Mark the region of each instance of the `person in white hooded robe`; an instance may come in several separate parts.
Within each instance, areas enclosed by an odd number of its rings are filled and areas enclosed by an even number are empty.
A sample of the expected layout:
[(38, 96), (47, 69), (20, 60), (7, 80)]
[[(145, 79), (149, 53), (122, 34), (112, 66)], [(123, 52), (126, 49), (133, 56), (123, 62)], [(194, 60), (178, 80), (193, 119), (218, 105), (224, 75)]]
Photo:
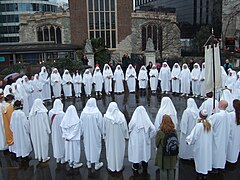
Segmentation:
[(179, 93), (180, 91), (179, 92), (180, 86), (180, 82), (179, 78), (180, 78), (181, 69), (178, 63), (175, 63), (172, 69), (171, 75), (172, 83), (172, 91), (175, 95), (175, 93)]
[(135, 69), (132, 65), (133, 64), (129, 64), (128, 68), (127, 68), (125, 76), (125, 80), (126, 80), (129, 92), (131, 93), (135, 92), (136, 86), (136, 81), (137, 77)]
[(194, 152), (193, 156), (194, 156), (195, 167), (197, 174), (197, 178), (200, 179), (207, 179), (207, 176), (208, 172), (212, 170), (212, 147), (213, 137), (212, 139), (213, 133), (212, 128), (210, 123), (208, 122), (207, 117), (208, 115), (206, 110), (202, 110), (199, 114), (200, 118), (199, 118), (198, 122), (193, 129), (190, 134), (186, 139), (186, 143), (189, 145), (193, 145)]
[(53, 68), (51, 75), (51, 83), (53, 91), (53, 94), (55, 98), (60, 98), (61, 96), (61, 86), (62, 80), (60, 75), (57, 69), (55, 68)]
[(200, 92), (201, 98), (204, 98), (206, 94), (205, 89), (205, 63), (202, 63), (202, 67), (200, 75), (200, 82), (199, 80), (200, 88)]
[(68, 162), (70, 167), (77, 168), (81, 167), (84, 164), (80, 163), (81, 150), (81, 146), (80, 142), (82, 133), (82, 123), (77, 113), (75, 106), (71, 105), (67, 108), (67, 109), (64, 117), (60, 125), (63, 133), (62, 136), (65, 140), (65, 161), (67, 161)]
[(145, 171), (147, 171), (148, 161), (150, 160), (151, 156), (151, 138), (153, 138), (156, 133), (155, 127), (151, 121), (144, 107), (140, 106), (135, 109), (135, 110), (131, 119), (128, 125), (129, 129), (130, 137), (129, 135), (128, 150), (128, 160), (133, 163), (132, 168), (136, 172), (139, 168), (139, 163), (142, 163), (143, 169)]
[(183, 159), (187, 159), (188, 160), (193, 159), (193, 146), (189, 145), (188, 146), (185, 142), (186, 138), (191, 132), (194, 127), (198, 121), (199, 110), (194, 100), (195, 99), (189, 98), (187, 101), (187, 107), (184, 111), (182, 115), (182, 117), (180, 125), (180, 131), (181, 129), (180, 138), (179, 157)]
[(212, 166), (214, 169), (214, 171), (223, 170), (225, 167), (227, 154), (228, 144), (230, 140), (231, 124), (230, 126), (231, 120), (231, 118), (227, 112), (226, 109), (228, 105), (227, 101), (223, 100), (222, 99), (219, 103), (219, 107), (220, 111), (216, 113), (209, 117), (209, 120), (211, 124), (213, 133), (212, 154), (213, 159)]
[(162, 122), (162, 118), (165, 114), (170, 116), (175, 126), (175, 129), (177, 129), (178, 125), (177, 112), (170, 98), (168, 97), (163, 97), (161, 101), (161, 104), (156, 117), (154, 125), (155, 125), (156, 130), (159, 130), (160, 126)]
[(53, 153), (54, 158), (56, 158), (56, 162), (59, 163), (59, 162), (63, 163), (65, 162), (64, 151), (65, 140), (62, 137), (62, 130), (60, 126), (61, 123), (65, 114), (63, 110), (63, 105), (60, 99), (56, 99), (53, 104), (53, 108), (49, 111), (49, 117), (51, 121), (51, 132), (52, 130), (51, 137), (52, 141)]
[(101, 151), (102, 143), (101, 143), (103, 132), (103, 119), (102, 115), (97, 106), (95, 98), (90, 98), (87, 102), (85, 107), (82, 112), (80, 117), (80, 121), (82, 121), (83, 133), (83, 140), (86, 158), (87, 160), (87, 167), (91, 169), (91, 164), (95, 163), (95, 170), (99, 170), (103, 165), (103, 163), (99, 161)]
[(227, 162), (232, 163), (236, 163), (238, 160), (238, 158), (240, 150), (240, 139), (239, 141), (240, 133), (240, 100), (236, 99), (233, 101), (233, 105), (235, 112), (231, 112), (230, 115), (230, 124), (231, 128), (230, 135), (230, 140), (228, 144), (227, 157)]
[(86, 69), (83, 75), (83, 83), (86, 96), (89, 97), (91, 96), (92, 89), (93, 79), (92, 75), (89, 69)]
[(149, 73), (150, 81), (150, 86), (152, 93), (156, 93), (158, 84), (158, 71), (156, 65), (153, 65)]
[(112, 83), (113, 73), (111, 69), (108, 64), (105, 64), (104, 67), (103, 71), (104, 87), (105, 92), (107, 95), (111, 95), (110, 94), (112, 91)]
[(229, 89), (224, 89), (221, 96), (220, 100), (225, 100), (229, 103), (228, 104), (226, 111), (228, 112), (230, 112), (234, 111), (233, 104), (233, 95), (230, 91)]
[(4, 93), (4, 97), (5, 97), (10, 94), (13, 95), (12, 89), (11, 85), (6, 85), (4, 88), (3, 95)]
[(119, 109), (116, 102), (111, 102), (108, 107), (107, 111), (104, 115), (104, 136), (106, 149), (107, 169), (112, 172), (116, 171), (119, 172), (124, 169), (123, 168), (123, 164), (125, 151), (125, 140), (129, 138), (127, 123), (124, 115)]
[(182, 96), (186, 95), (187, 97), (190, 92), (190, 90), (191, 74), (187, 64), (183, 64), (182, 67), (182, 69), (180, 75), (181, 90)]
[(36, 99), (42, 99), (43, 101), (42, 94), (43, 88), (43, 84), (39, 79), (38, 74), (35, 74), (34, 77), (33, 81), (31, 83), (32, 87), (33, 85), (34, 93), (33, 91), (32, 96), (33, 100)]
[(14, 152), (16, 155), (16, 157), (20, 157), (24, 159), (25, 160), (31, 160), (28, 157), (32, 150), (32, 148), (30, 138), (30, 128), (29, 121), (26, 116), (24, 112), (22, 110), (22, 106), (21, 101), (18, 100), (14, 102), (14, 109), (15, 109), (12, 114), (10, 124), (10, 128), (13, 133), (14, 141)]
[(232, 91), (234, 87), (234, 85), (236, 82), (237, 78), (234, 74), (234, 71), (233, 70), (229, 70), (229, 72), (225, 82), (225, 88), (230, 89), (228, 90)]
[(23, 108), (24, 108), (23, 110), (25, 113), (27, 117), (29, 114), (30, 109), (32, 106), (34, 101), (33, 97), (34, 89), (27, 76), (26, 75), (22, 77), (23, 81), (22, 85), (23, 84), (22, 88), (23, 87), (27, 95), (26, 101), (27, 99), (28, 103), (28, 106), (24, 106)]
[(2, 108), (4, 100), (3, 89), (0, 88), (0, 150), (7, 150), (8, 148), (6, 141), (6, 138), (4, 124), (2, 114)]
[[(213, 102), (214, 102), (213, 98), (213, 94), (212, 92), (208, 92), (206, 95), (208, 99), (203, 102), (199, 108), (199, 112), (200, 111), (204, 109), (206, 109), (208, 114), (208, 118), (211, 114), (212, 115), (214, 109), (213, 106)], [(215, 107), (217, 113), (219, 109), (218, 108), (219, 103), (215, 98)]]
[(78, 70), (77, 69), (75, 74), (73, 74), (73, 84), (75, 93), (75, 97), (81, 97), (81, 95), (82, 89), (81, 91), (82, 85), (82, 80), (83, 82), (81, 74), (80, 75)]
[(100, 96), (102, 95), (103, 81), (103, 76), (101, 72), (99, 67), (97, 66), (94, 71), (93, 78), (93, 83), (95, 84), (95, 88), (96, 96), (98, 95)]
[(160, 70), (158, 79), (160, 80), (161, 90), (162, 92), (167, 94), (170, 90), (170, 85), (171, 75), (171, 71), (167, 63), (165, 62), (164, 62), (161, 69)]
[(43, 104), (43, 101), (40, 99), (36, 99), (34, 102), (34, 103), (29, 114), (30, 130), (30, 134), (33, 146), (35, 157), (35, 159), (38, 159), (38, 161), (47, 162), (50, 158), (49, 156), (48, 158), (49, 140), (49, 136), (51, 132), (49, 119), (47, 114), (48, 110), (46, 108)]
[(199, 94), (200, 96), (200, 89), (199, 91), (200, 87), (199, 83), (201, 71), (200, 67), (198, 63), (195, 63), (194, 66), (193, 71), (192, 69), (191, 75), (192, 89), (193, 97), (198, 97)]
[(51, 98), (51, 92), (50, 83), (50, 79), (48, 75), (48, 73), (46, 69), (47, 68), (43, 66), (42, 68), (41, 66), (41, 70), (39, 74), (39, 79), (41, 83), (42, 81), (43, 86), (42, 95), (43, 100), (50, 100)]
[(142, 90), (146, 91), (146, 90), (148, 83), (148, 79), (147, 70), (145, 66), (142, 66), (139, 72), (138, 77), (139, 89)]
[(237, 74), (237, 79), (235, 83), (232, 91), (233, 97), (235, 99), (240, 99), (240, 70)]
[(65, 98), (73, 97), (72, 96), (72, 88), (73, 80), (68, 70), (65, 70), (63, 75), (62, 78), (62, 82), (63, 90)]
[(114, 88), (114, 92), (117, 93), (123, 93), (124, 91), (123, 81), (124, 79), (124, 75), (120, 65), (117, 65), (117, 66), (114, 72), (113, 80), (115, 81)]
[(23, 99), (22, 95), (20, 93), (18, 90), (18, 88), (17, 83), (13, 83), (11, 84), (12, 92), (12, 93), (14, 96), (15, 101), (18, 100), (22, 101)]

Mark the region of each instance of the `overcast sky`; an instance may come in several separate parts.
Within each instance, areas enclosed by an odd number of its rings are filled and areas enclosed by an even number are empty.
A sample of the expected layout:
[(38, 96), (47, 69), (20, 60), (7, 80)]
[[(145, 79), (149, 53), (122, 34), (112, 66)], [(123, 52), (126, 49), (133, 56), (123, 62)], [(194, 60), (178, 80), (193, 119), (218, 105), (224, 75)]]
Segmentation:
[(68, 0), (56, 0), (59, 2), (68, 2)]

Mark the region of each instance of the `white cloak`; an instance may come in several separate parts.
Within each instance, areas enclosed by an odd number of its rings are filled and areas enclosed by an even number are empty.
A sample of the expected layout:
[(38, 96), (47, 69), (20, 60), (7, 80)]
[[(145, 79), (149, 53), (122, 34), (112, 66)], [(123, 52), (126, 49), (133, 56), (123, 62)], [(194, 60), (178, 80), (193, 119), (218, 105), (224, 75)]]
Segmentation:
[(125, 80), (126, 80), (129, 92), (135, 92), (136, 84), (136, 79), (137, 77), (136, 72), (133, 66), (130, 64), (127, 69), (126, 72), (125, 76)]
[[(180, 86), (180, 82), (179, 78), (180, 78), (181, 69), (178, 63), (175, 63), (172, 69), (171, 75), (172, 81), (172, 92), (174, 92), (179, 93), (180, 91), (179, 92)], [(178, 66), (177, 68), (175, 67), (177, 64)]]
[(80, 119), (82, 121), (83, 129), (83, 140), (85, 151), (86, 158), (88, 162), (93, 163), (98, 163), (99, 161), (101, 150), (102, 145), (101, 140), (101, 136), (103, 133), (103, 118), (101, 113), (98, 109), (96, 104), (96, 100), (94, 98), (90, 98), (87, 102), (87, 103), (81, 114)]
[[(93, 80), (91, 72), (87, 69), (87, 70), (86, 69), (83, 75), (83, 81), (85, 93), (87, 95), (91, 95), (92, 87)], [(86, 71), (87, 72), (89, 73), (87, 75)]]
[[(103, 82), (103, 76), (101, 72), (99, 67), (96, 67), (93, 75), (93, 82), (95, 85), (95, 91), (98, 92), (102, 92)], [(97, 71), (98, 68), (98, 73)]]
[(16, 81), (18, 92), (19, 92), (22, 99), (21, 99), (23, 106), (23, 110), (26, 116), (30, 115), (29, 114), (30, 108), (28, 98), (29, 96), (26, 91), (24, 87), (23, 86), (22, 79), (20, 78)]
[(200, 67), (198, 63), (195, 63), (194, 66), (198, 65), (197, 66), (199, 67), (196, 68), (194, 67), (191, 73), (192, 87), (192, 91), (193, 95), (200, 95), (200, 87), (199, 83), (200, 77), (201, 72)]
[(114, 73), (114, 75), (113, 80), (115, 81), (114, 88), (114, 92), (119, 93), (125, 92), (124, 91), (123, 81), (124, 79), (124, 75), (120, 65), (118, 65), (115, 70)]
[(30, 129), (29, 122), (25, 114), (22, 110), (14, 110), (14, 111), (12, 114), (10, 124), (10, 129), (12, 130), (14, 139), (14, 152), (16, 153), (16, 157), (23, 157), (23, 158), (29, 155), (32, 150), (32, 148), (30, 138)]
[(42, 66), (41, 71), (39, 74), (39, 79), (42, 83), (43, 85), (42, 96), (43, 100), (47, 100), (51, 99), (51, 94), (50, 81), (50, 77), (49, 79), (47, 71), (45, 67), (43, 67)]
[(72, 95), (72, 86), (73, 80), (68, 70), (65, 70), (62, 78), (62, 83), (64, 95), (66, 97), (71, 97)]
[(198, 173), (205, 174), (205, 175), (209, 173), (207, 172), (212, 170), (212, 130), (208, 132), (204, 131), (204, 127), (202, 123), (197, 123), (195, 127), (193, 129), (190, 134), (186, 139), (189, 145), (193, 145), (193, 153), (195, 165), (195, 168)]
[[(181, 90), (181, 93), (185, 94), (189, 94), (190, 92), (190, 86), (191, 76), (190, 69), (189, 71), (187, 64), (183, 64), (181, 74), (180, 72), (180, 76)], [(185, 70), (183, 67), (185, 66), (187, 67)]]
[[(153, 65), (153, 66), (149, 73), (150, 79), (150, 86), (152, 91), (156, 91), (157, 90), (158, 82), (158, 70), (157, 70), (155, 65)], [(153, 68), (154, 66), (155, 68), (156, 69)]]
[(226, 111), (220, 110), (221, 111), (209, 117), (210, 122), (212, 126), (213, 134), (213, 144), (212, 148), (213, 164), (212, 168), (218, 168), (223, 169), (225, 168), (226, 158), (227, 154), (228, 144), (230, 140), (230, 133), (231, 129), (230, 122), (231, 120), (229, 115)]
[(105, 64), (104, 66), (103, 73), (104, 83), (104, 87), (105, 93), (113, 92), (112, 91), (112, 83), (113, 73), (111, 69), (108, 64)]
[(151, 121), (144, 107), (143, 106), (139, 106), (135, 110), (128, 126), (130, 135), (128, 145), (128, 158), (130, 162), (135, 163), (139, 163), (143, 161), (147, 163), (150, 159), (151, 155), (151, 138), (153, 138), (156, 133), (155, 127)]
[(171, 75), (171, 71), (168, 65), (167, 64), (167, 63), (164, 62), (163, 65), (166, 64), (167, 66), (168, 67), (163, 67), (162, 65), (162, 68), (160, 70), (158, 79), (161, 81), (161, 88), (162, 92), (166, 91), (170, 91), (170, 85)]
[(35, 74), (34, 79), (35, 80), (31, 81), (31, 84), (34, 90), (32, 94), (32, 96), (33, 100), (38, 99), (38, 98), (43, 100), (42, 94), (43, 88), (43, 83), (38, 79), (37, 78), (38, 74)]
[(106, 150), (107, 166), (109, 170), (118, 172), (123, 169), (123, 165), (125, 150), (125, 139), (128, 139), (129, 137), (127, 123), (125, 118), (118, 108), (116, 103), (115, 102), (111, 102), (104, 117), (104, 128), (105, 142)]
[[(61, 78), (60, 74), (59, 74), (57, 69), (55, 68), (54, 68), (51, 75), (51, 83), (53, 91), (54, 97), (56, 98), (61, 97), (61, 80), (62, 82)], [(56, 71), (56, 73), (53, 72)]]
[[(199, 111), (204, 110), (202, 109), (206, 109), (208, 114), (208, 118), (213, 112), (213, 98), (208, 98), (207, 100), (203, 102), (201, 106), (199, 107)], [(220, 111), (219, 110), (218, 108), (218, 104), (219, 104), (217, 100), (215, 100), (215, 104), (216, 112)]]
[(142, 66), (140, 70), (138, 75), (139, 87), (141, 89), (146, 89), (148, 82), (148, 78), (147, 71), (145, 66)]
[(80, 95), (81, 91), (81, 86), (82, 88), (81, 82), (82, 84), (82, 78), (81, 73), (80, 75), (77, 71), (77, 73), (73, 75), (73, 83), (75, 94), (76, 97)]

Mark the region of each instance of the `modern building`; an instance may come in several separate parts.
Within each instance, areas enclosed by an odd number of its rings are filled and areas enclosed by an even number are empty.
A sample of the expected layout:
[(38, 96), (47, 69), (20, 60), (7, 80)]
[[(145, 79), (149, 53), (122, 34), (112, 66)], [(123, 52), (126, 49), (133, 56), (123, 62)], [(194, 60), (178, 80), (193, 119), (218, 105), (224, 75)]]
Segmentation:
[(28, 14), (32, 14), (36, 12), (54, 12), (58, 9), (57, 8), (56, 0), (0, 0), (0, 43), (14, 43), (19, 42), (19, 31), (20, 15), (23, 14), (27, 13)]

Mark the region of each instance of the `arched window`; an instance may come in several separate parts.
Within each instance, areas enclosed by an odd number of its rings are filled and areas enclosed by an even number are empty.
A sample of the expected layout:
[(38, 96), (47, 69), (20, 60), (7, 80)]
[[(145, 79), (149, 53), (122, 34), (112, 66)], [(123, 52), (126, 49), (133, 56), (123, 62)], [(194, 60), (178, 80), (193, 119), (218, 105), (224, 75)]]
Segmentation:
[(57, 39), (57, 44), (61, 44), (62, 43), (61, 30), (58, 26), (56, 29), (56, 39), (57, 37), (56, 41)]
[(52, 25), (50, 28), (50, 39), (51, 41), (55, 41), (55, 29)]
[(41, 28), (38, 28), (37, 31), (37, 35), (38, 41), (43, 41), (43, 32)]
[(142, 27), (142, 50), (144, 51), (146, 48), (146, 40), (147, 42), (146, 35), (146, 28), (144, 27)]
[(49, 41), (50, 40), (49, 35), (49, 31), (48, 27), (45, 26), (43, 32), (44, 30), (44, 41)]

